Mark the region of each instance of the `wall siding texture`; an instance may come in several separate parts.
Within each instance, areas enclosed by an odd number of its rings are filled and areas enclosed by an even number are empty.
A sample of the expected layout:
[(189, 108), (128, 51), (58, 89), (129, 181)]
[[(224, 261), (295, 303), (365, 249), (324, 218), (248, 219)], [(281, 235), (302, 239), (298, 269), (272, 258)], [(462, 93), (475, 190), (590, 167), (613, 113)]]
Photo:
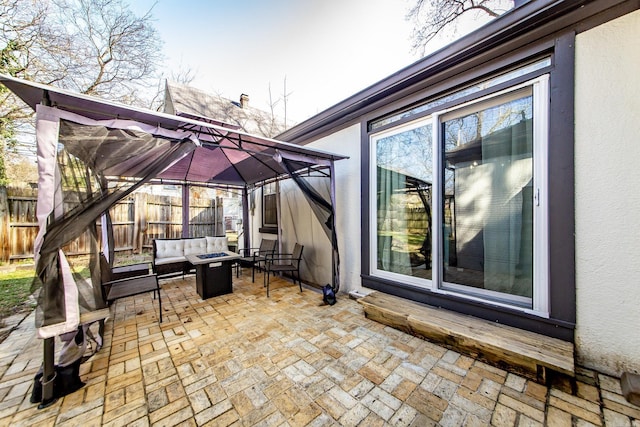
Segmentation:
[(640, 241), (640, 68), (640, 11), (636, 11), (577, 35), (576, 41), (575, 160), (577, 327), (575, 332), (578, 363), (615, 375), (625, 371), (640, 372)]

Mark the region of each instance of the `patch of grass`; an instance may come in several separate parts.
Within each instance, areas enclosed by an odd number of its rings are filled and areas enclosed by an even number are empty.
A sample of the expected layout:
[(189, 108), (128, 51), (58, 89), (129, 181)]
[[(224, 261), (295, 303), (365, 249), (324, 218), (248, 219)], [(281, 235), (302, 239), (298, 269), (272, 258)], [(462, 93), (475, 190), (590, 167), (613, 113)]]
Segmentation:
[(89, 268), (85, 266), (72, 266), (72, 270), (74, 274), (78, 275), (82, 278), (85, 279), (89, 279), (91, 276)]
[(0, 281), (0, 319), (13, 314), (18, 313), (24, 310), (29, 310), (33, 308), (28, 299), (30, 292), (30, 288), (35, 274), (33, 270), (28, 269), (24, 270), (18, 270), (11, 272), (3, 272)]

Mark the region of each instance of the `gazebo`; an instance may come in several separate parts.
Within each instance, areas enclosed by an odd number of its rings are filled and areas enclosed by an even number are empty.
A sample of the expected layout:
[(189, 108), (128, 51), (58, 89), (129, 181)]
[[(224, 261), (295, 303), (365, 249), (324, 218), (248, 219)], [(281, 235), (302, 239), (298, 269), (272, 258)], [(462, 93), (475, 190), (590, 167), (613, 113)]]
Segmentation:
[[(243, 191), (243, 227), (248, 227), (247, 190), (274, 180), (292, 178), (310, 203), (331, 243), (332, 251), (332, 284), (336, 292), (339, 286), (339, 257), (336, 236), (334, 162), (347, 157), (245, 133), (222, 123), (194, 117), (175, 116), (116, 103), (0, 74), (0, 81), (36, 112), (36, 133), (39, 176), (37, 211), (39, 231), (35, 244), (36, 280), (37, 296), (36, 323), (39, 338), (44, 339), (43, 405), (53, 402), (54, 337), (76, 332), (85, 319), (104, 318), (105, 306), (100, 289), (100, 264), (97, 256), (101, 249), (112, 261), (113, 253), (109, 208), (144, 184), (158, 180), (187, 187), (194, 184), (221, 185)], [(75, 280), (62, 247), (88, 230), (91, 237), (90, 281)], [(329, 192), (313, 185), (318, 177), (330, 179)], [(183, 202), (183, 229), (188, 229), (188, 196)], [(102, 248), (100, 248), (96, 223), (102, 217)], [(250, 247), (249, 232), (244, 231), (244, 247)]]

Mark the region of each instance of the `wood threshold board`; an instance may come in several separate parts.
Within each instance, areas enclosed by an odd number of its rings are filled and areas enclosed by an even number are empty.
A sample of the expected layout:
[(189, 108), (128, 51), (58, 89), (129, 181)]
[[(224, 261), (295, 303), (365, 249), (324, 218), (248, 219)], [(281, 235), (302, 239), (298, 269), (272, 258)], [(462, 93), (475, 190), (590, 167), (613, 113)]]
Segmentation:
[(416, 336), (442, 344), (449, 348), (481, 359), (506, 370), (517, 372), (541, 382), (546, 382), (546, 369), (575, 377), (574, 347), (572, 343), (543, 335), (443, 309), (425, 305), (376, 291), (357, 300), (363, 306), (366, 317)]

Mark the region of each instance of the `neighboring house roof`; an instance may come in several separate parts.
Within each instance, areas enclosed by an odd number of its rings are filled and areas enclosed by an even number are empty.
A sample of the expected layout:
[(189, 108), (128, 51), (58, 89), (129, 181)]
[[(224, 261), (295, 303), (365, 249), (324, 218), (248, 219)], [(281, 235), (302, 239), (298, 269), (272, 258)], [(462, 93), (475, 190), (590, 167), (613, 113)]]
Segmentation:
[(166, 80), (164, 106), (163, 112), (175, 115), (182, 116), (209, 122), (249, 133), (268, 137), (272, 137), (285, 131), (286, 127), (284, 121), (270, 112), (254, 108), (249, 106), (249, 96), (245, 94), (241, 95), (238, 101), (232, 101), (217, 94), (211, 94), (190, 86), (167, 81)]

